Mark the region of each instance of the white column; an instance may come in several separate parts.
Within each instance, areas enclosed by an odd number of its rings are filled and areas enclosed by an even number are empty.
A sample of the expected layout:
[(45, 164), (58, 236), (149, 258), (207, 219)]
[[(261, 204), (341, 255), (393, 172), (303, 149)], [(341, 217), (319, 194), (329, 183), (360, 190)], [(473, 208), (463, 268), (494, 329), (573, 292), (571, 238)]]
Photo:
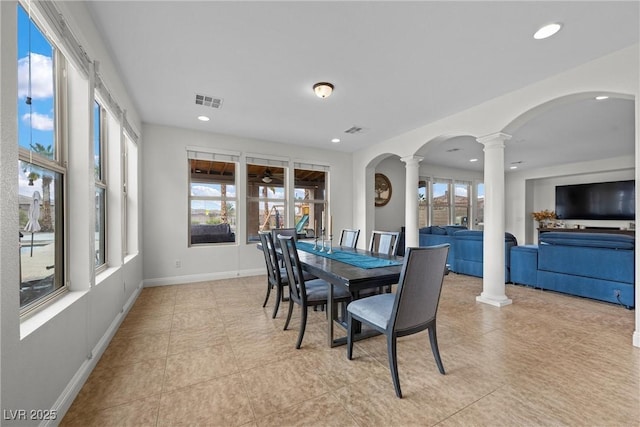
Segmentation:
[(418, 222), (418, 198), (419, 164), (423, 159), (423, 157), (417, 156), (408, 156), (400, 159), (406, 164), (405, 203), (405, 248), (410, 247), (416, 247), (419, 245)]
[(500, 307), (511, 304), (512, 300), (507, 298), (505, 291), (505, 251), (504, 236), (505, 232), (504, 171), (504, 141), (511, 139), (510, 135), (499, 132), (476, 139), (478, 142), (484, 145), (485, 160), (484, 169), (484, 181), (485, 187), (484, 210), (483, 261), (483, 292), (476, 297), (476, 301)]

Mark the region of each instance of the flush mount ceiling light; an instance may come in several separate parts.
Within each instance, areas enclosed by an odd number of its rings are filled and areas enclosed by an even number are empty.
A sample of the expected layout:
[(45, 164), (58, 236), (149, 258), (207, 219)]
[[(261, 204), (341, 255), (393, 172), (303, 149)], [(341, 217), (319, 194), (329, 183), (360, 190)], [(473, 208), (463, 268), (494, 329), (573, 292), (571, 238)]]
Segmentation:
[(313, 85), (313, 89), (316, 95), (320, 98), (326, 98), (331, 95), (332, 92), (334, 88), (334, 85), (330, 83), (326, 82), (320, 82)]
[(595, 99), (598, 100), (605, 100), (609, 98), (608, 96), (603, 95), (601, 96), (596, 96)]
[(473, 158), (468, 161), (472, 162), (476, 162), (479, 160), (477, 158)]
[(341, 140), (338, 138), (334, 138), (330, 141), (333, 143), (339, 143)]
[(206, 122), (210, 120), (210, 118), (206, 116), (202, 115), (200, 116), (198, 116), (197, 119), (201, 121)]
[(562, 28), (562, 24), (558, 23), (552, 23), (546, 25), (542, 27), (536, 31), (533, 37), (538, 40), (545, 39), (552, 36), (558, 32)]

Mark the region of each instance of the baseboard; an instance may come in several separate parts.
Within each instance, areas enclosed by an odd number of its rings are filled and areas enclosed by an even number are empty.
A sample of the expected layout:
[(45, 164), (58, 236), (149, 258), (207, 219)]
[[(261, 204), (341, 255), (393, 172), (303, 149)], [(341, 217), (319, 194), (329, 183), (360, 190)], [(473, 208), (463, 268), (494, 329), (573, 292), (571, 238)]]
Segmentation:
[(109, 344), (126, 316), (138, 297), (142, 289), (142, 281), (135, 289), (131, 296), (125, 303), (121, 312), (117, 314), (114, 320), (93, 349), (89, 353), (87, 358), (81, 365), (56, 401), (51, 409), (57, 413), (57, 420), (43, 421), (40, 424), (41, 427), (48, 426), (57, 426), (67, 412), (99, 360)]
[(258, 275), (266, 274), (264, 268), (259, 268), (255, 269), (249, 269), (245, 270), (210, 273), (189, 275), (168, 277), (163, 278), (147, 279), (143, 281), (145, 287), (163, 286), (207, 281), (227, 279), (239, 277), (255, 276)]

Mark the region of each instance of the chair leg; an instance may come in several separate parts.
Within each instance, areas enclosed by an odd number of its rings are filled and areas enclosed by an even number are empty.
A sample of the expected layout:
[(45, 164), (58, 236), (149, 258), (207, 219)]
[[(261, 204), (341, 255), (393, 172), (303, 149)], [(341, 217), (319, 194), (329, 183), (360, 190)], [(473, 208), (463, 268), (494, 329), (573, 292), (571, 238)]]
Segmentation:
[(402, 398), (402, 394), (399, 381), (397, 362), (396, 347), (396, 335), (392, 332), (388, 332), (387, 336), (388, 356), (391, 373), (396, 395), (398, 398)]
[(354, 334), (353, 327), (353, 321), (352, 317), (350, 313), (347, 313), (347, 359), (352, 361), (353, 343)]
[(282, 289), (282, 285), (279, 284), (276, 289), (276, 302), (274, 308), (273, 315), (272, 313), (272, 318), (276, 318), (282, 296), (283, 291)]
[(287, 329), (292, 315), (294, 302), (290, 298), (289, 302), (288, 313), (287, 317), (283, 330), (285, 330)]
[(303, 305), (301, 307), (301, 320), (298, 338), (296, 345), (296, 349), (300, 349), (303, 338), (305, 332), (307, 319), (307, 306)]
[(430, 342), (433, 354), (440, 373), (444, 375), (445, 371), (440, 357), (438, 345), (437, 341), (436, 328), (435, 322), (428, 328), (429, 334)]
[(265, 307), (268, 301), (270, 294), (272, 285), (271, 284), (267, 278), (267, 291), (264, 302), (263, 303), (263, 307)]

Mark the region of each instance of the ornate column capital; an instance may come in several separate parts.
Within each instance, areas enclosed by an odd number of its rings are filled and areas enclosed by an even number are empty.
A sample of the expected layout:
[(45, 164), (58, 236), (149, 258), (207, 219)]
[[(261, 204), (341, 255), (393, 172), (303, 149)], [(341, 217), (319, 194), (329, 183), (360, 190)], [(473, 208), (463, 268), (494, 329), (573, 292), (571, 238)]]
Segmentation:
[(400, 160), (405, 163), (406, 163), (406, 166), (412, 166), (417, 165), (425, 158), (421, 156), (417, 156), (413, 155), (414, 156), (409, 156), (401, 157)]
[(504, 142), (512, 138), (512, 135), (501, 132), (491, 134), (481, 137), (477, 138), (476, 141), (484, 145), (485, 149), (489, 147), (504, 147)]

